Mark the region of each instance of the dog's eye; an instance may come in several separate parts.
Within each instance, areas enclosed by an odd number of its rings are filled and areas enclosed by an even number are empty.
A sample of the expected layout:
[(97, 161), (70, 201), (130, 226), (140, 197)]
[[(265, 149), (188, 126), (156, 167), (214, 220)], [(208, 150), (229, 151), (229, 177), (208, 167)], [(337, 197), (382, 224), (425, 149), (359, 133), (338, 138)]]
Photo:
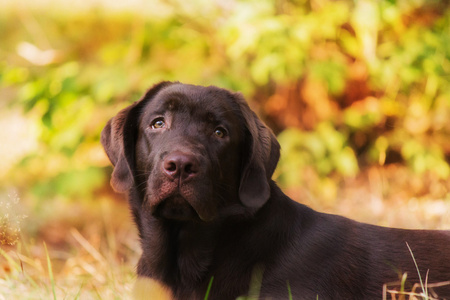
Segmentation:
[(214, 135), (219, 138), (224, 138), (226, 135), (226, 130), (224, 128), (218, 127), (220, 128), (216, 128), (214, 132)]
[(151, 128), (154, 129), (160, 129), (165, 127), (165, 122), (163, 118), (158, 118), (154, 120), (151, 124)]

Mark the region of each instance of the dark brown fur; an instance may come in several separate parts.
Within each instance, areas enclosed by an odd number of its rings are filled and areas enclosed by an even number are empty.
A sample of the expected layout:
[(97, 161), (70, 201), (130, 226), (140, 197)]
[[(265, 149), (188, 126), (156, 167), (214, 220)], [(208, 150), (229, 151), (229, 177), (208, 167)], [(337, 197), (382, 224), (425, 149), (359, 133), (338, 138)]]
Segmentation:
[[(428, 271), (428, 284), (450, 280), (450, 231), (405, 230), (380, 227), (361, 223), (338, 216), (320, 213), (289, 199), (270, 178), (280, 157), (279, 145), (274, 135), (250, 109), (241, 95), (215, 87), (205, 87), (166, 82), (162, 82), (149, 90), (140, 101), (126, 108), (109, 121), (102, 133), (102, 143), (114, 167), (111, 183), (115, 190), (127, 194), (133, 215), (139, 231), (143, 253), (137, 268), (138, 276), (152, 278), (168, 288), (175, 299), (204, 299), (209, 281), (214, 277), (209, 299), (232, 299), (248, 293), (251, 278), (261, 276), (260, 298), (287, 299), (290, 288), (294, 299), (355, 299), (381, 299), (383, 284), (396, 281), (406, 272), (408, 276), (406, 291), (419, 281), (417, 271), (406, 243), (410, 245), (424, 282)], [(450, 285), (434, 290), (442, 298), (450, 298)]]

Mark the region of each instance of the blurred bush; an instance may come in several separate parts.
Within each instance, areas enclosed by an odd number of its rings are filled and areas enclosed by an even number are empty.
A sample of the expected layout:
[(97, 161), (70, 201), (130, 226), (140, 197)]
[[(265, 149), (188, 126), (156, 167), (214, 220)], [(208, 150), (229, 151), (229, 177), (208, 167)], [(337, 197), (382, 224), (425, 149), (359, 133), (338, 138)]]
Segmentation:
[[(22, 1), (6, 3), (0, 13), (0, 59), (1, 116), (4, 120), (0, 155), (19, 151), (0, 171), (2, 185), (28, 190), (39, 199), (54, 197), (86, 199), (103, 189), (111, 169), (99, 143), (99, 134), (106, 121), (121, 108), (137, 100), (149, 86), (161, 80), (177, 80), (188, 83), (220, 86), (243, 92), (253, 107), (279, 135), (284, 152), (277, 173), (280, 183), (287, 186), (300, 184), (306, 173), (326, 181), (329, 175), (355, 176), (360, 169), (376, 164), (401, 163), (408, 165), (413, 172), (431, 172), (444, 179), (450, 176), (450, 9), (447, 1), (424, 0), (356, 1), (256, 0), (244, 1), (160, 0), (151, 2), (135, 1), (135, 6), (116, 10), (102, 4), (68, 7), (57, 1), (38, 2)], [(13, 114), (24, 129), (23, 134), (17, 134), (14, 123), (8, 119)]]

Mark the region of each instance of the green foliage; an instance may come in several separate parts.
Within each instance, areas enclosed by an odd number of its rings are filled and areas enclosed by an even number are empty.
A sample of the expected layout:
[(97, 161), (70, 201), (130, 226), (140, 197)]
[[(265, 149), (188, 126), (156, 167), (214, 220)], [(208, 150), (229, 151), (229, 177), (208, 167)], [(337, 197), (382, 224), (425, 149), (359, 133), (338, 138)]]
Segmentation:
[(297, 129), (290, 129), (286, 130), (279, 135), (279, 141), (282, 146), (282, 153), (280, 161), (279, 177), (280, 183), (290, 186), (295, 186), (299, 184), (299, 179), (305, 181), (310, 175), (304, 171), (306, 167), (314, 166), (319, 175), (325, 176), (333, 172), (337, 172), (345, 176), (355, 176), (359, 170), (357, 161), (354, 152), (347, 144), (348, 136), (341, 132), (334, 129), (330, 123), (320, 123), (314, 131), (308, 132), (304, 132)]
[[(136, 100), (151, 85), (161, 80), (173, 80), (206, 85), (212, 84), (241, 91), (260, 108), (260, 114), (269, 116), (271, 112), (264, 109), (265, 100), (277, 95), (277, 91), (308, 78), (319, 84), (326, 95), (311, 93), (305, 96), (302, 88), (294, 100), (316, 108), (305, 120), (315, 120), (307, 130), (289, 129), (279, 124), (283, 154), (278, 174), (282, 182), (289, 185), (300, 182), (306, 169), (323, 178), (331, 174), (354, 176), (362, 166), (385, 162), (391, 152), (398, 152), (406, 164), (417, 172), (435, 172), (442, 178), (449, 177), (450, 133), (450, 11), (444, 1), (393, 1), (299, 1), (295, 0), (211, 1), (190, 1), (172, 0), (147, 3), (120, 12), (106, 8), (78, 7), (64, 8), (57, 2), (51, 7), (5, 5), (0, 14), (0, 34), (3, 38), (0, 53), (0, 87), (3, 100), (1, 110), (22, 109), (25, 117), (36, 125), (37, 150), (30, 151), (0, 176), (6, 184), (29, 189), (39, 198), (62, 194), (75, 198), (85, 197), (106, 182), (105, 169), (109, 164), (99, 144), (99, 134), (106, 121), (121, 108)], [(323, 114), (325, 103), (330, 113)]]

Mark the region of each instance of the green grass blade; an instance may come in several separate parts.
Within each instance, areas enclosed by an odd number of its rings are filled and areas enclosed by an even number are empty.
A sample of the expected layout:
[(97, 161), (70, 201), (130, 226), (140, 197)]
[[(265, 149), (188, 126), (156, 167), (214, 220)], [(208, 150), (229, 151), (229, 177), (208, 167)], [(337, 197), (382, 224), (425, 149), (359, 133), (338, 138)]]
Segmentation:
[(407, 273), (404, 273), (402, 276), (400, 290), (401, 293), (404, 293), (405, 291), (405, 286), (407, 278)]
[(406, 244), (412, 257), (414, 263), (417, 271), (420, 282), (421, 287), (425, 297), (425, 299), (428, 299), (428, 292), (426, 288), (424, 287), (420, 272), (420, 270), (419, 269), (413, 253), (412, 250), (407, 242), (406, 243)]
[(78, 294), (76, 294), (74, 299), (77, 300), (79, 300), (81, 295), (82, 290), (84, 286), (85, 282), (83, 281), (77, 293)]
[(288, 279), (287, 284), (288, 292), (289, 300), (293, 300), (291, 289), (289, 282), (289, 281)]
[(54, 300), (57, 300), (55, 286), (55, 282), (53, 274), (51, 261), (50, 258), (47, 247), (45, 241), (44, 243), (44, 247), (46, 255), (47, 261), (48, 270), (51, 283), (53, 296)]
[(207, 290), (205, 295), (204, 300), (208, 300), (208, 299), (212, 285), (214, 277), (215, 276), (212, 276), (209, 282)]

